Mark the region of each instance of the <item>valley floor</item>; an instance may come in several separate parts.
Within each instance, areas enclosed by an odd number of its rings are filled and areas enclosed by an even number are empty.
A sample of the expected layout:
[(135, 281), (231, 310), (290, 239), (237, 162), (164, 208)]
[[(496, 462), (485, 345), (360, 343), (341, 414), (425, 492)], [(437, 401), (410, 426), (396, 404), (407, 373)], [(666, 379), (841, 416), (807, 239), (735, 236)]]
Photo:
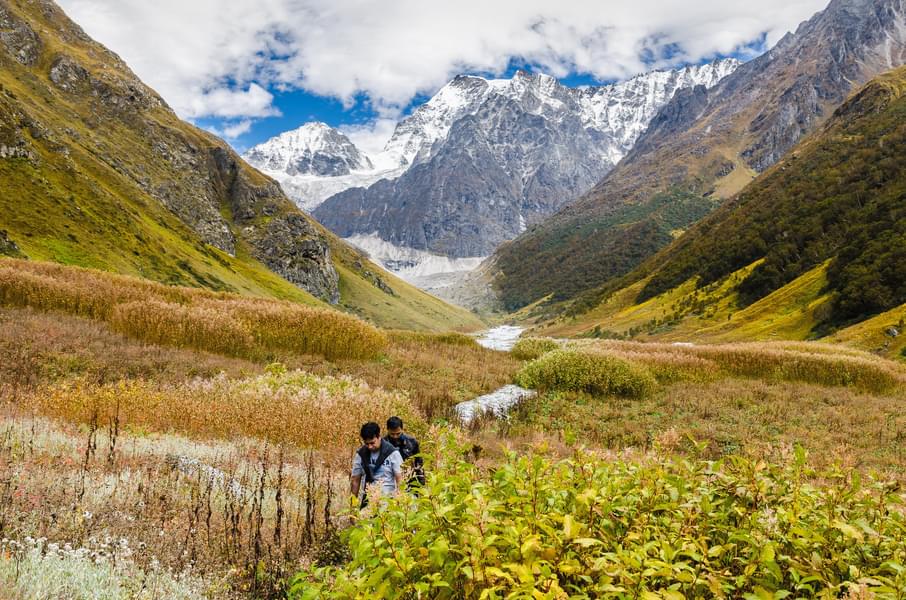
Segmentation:
[[(188, 337), (150, 343), (141, 329), (114, 327), (105, 318), (82, 315), (80, 304), (59, 302), (48, 310), (46, 295), (18, 302), (9, 281), (0, 291), (0, 587), (12, 598), (89, 598), (91, 590), (108, 589), (110, 598), (230, 598), (319, 596), (325, 581), (336, 581), (336, 597), (398, 597), (422, 580), (399, 581), (400, 566), (385, 575), (399, 590), (372, 588), (355, 579), (357, 570), (384, 551), (361, 540), (381, 519), (352, 520), (346, 495), (349, 464), (361, 422), (399, 415), (420, 440), (430, 467), (429, 490), (414, 504), (391, 509), (386, 518), (426, 519), (419, 535), (441, 535), (427, 509), (443, 498), (467, 535), (471, 517), (459, 511), (483, 496), (458, 497), (458, 485), (523, 498), (520, 491), (504, 492), (510, 474), (537, 463), (538, 479), (518, 485), (575, 499), (580, 490), (565, 486), (582, 451), (597, 457), (583, 469), (604, 468), (641, 490), (655, 484), (644, 469), (663, 469), (707, 487), (713, 479), (694, 479), (709, 468), (732, 477), (732, 465), (763, 464), (765, 502), (787, 502), (771, 478), (804, 455), (810, 469), (803, 475), (817, 503), (863, 476), (866, 492), (887, 484), (891, 513), (883, 517), (858, 503), (838, 514), (837, 532), (864, 517), (877, 534), (859, 534), (879, 543), (890, 563), (906, 550), (886, 537), (906, 511), (901, 485), (906, 484), (906, 368), (858, 350), (829, 344), (772, 343), (702, 346), (587, 340), (518, 340), (519, 328), (500, 327), (481, 341), (499, 349), (485, 349), (467, 335), (380, 331), (373, 355), (331, 357), (273, 346), (261, 355), (202, 350), (207, 342)], [(476, 564), (489, 579), (474, 585), (437, 548), (440, 539), (399, 541), (432, 548), (424, 557), (413, 545), (413, 572), (442, 578), (462, 597), (478, 597), (483, 589), (526, 590), (514, 564), (495, 558), (494, 552), (524, 552), (522, 561), (544, 560), (559, 573), (543, 585), (567, 585), (573, 567), (543, 558), (548, 552), (577, 553), (569, 539), (589, 539), (587, 549), (609, 543), (606, 532), (586, 522), (584, 534), (572, 533), (564, 514), (580, 519), (582, 507), (561, 514), (551, 499), (551, 537), (540, 537), (538, 551), (500, 537)], [(453, 406), (513, 383), (535, 389), (502, 418), (479, 414), (463, 428)], [(608, 586), (666, 591), (655, 579), (635, 580), (625, 565)], [(497, 498), (493, 514), (504, 520), (527, 507)], [(755, 574), (747, 590), (793, 585)], [(897, 583), (874, 559), (862, 557), (863, 569)], [(849, 553), (844, 545), (829, 542), (815, 551)], [(637, 510), (636, 500), (626, 499), (625, 511)]]

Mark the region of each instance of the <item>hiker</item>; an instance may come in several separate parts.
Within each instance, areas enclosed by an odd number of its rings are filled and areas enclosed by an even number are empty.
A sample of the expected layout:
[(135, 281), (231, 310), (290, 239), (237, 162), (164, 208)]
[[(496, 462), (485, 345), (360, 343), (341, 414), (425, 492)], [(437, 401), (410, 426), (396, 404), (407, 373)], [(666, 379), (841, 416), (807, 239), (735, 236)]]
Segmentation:
[(423, 465), (423, 460), (420, 454), (419, 442), (413, 437), (403, 432), (404, 426), (402, 419), (397, 416), (392, 416), (386, 421), (387, 433), (384, 439), (398, 449), (404, 462), (408, 462), (411, 458), (412, 475), (407, 482), (407, 489), (411, 490), (425, 484), (425, 477)]
[(367, 422), (361, 428), (360, 435), (364, 444), (355, 454), (351, 471), (350, 490), (351, 495), (359, 497), (363, 474), (365, 478), (365, 493), (361, 497), (361, 509), (368, 505), (368, 489), (371, 484), (379, 483), (382, 496), (396, 495), (402, 483), (402, 467), (403, 459), (397, 448), (381, 437), (379, 424), (372, 422)]

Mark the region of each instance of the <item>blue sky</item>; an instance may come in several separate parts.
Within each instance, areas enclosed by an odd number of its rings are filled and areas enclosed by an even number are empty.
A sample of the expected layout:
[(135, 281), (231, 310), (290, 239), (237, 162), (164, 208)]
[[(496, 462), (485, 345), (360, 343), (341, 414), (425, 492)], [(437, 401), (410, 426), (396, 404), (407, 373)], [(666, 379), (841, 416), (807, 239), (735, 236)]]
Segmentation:
[(312, 119), (356, 130), (355, 142), (373, 146), (392, 129), (391, 125), (459, 73), (507, 77), (520, 65), (553, 75), (569, 86), (621, 80), (649, 70), (698, 63), (722, 56), (753, 57), (826, 5), (827, 0), (697, 0), (557, 0), (461, 0), (435, 3), (413, 0), (155, 0), (58, 0), (63, 9), (90, 35), (120, 55), (142, 80), (158, 91), (180, 116), (219, 134), (240, 150)]
[[(242, 152), (285, 131), (296, 128), (307, 122), (320, 121), (337, 128), (353, 125), (365, 125), (381, 117), (372, 105), (367, 95), (361, 94), (347, 106), (337, 98), (317, 95), (299, 89), (287, 91), (269, 90), (274, 95), (273, 104), (280, 112), (280, 116), (266, 117), (255, 121), (247, 132), (229, 140), (237, 151)], [(692, 64), (703, 64), (715, 59), (731, 57), (746, 61), (766, 51), (766, 36), (764, 32), (753, 40), (743, 45), (734, 52), (706, 57), (692, 63), (683, 60), (666, 66), (661, 60), (651, 60), (652, 68), (680, 67)], [(571, 87), (603, 85), (613, 82), (617, 79), (600, 79), (590, 74), (573, 72), (557, 79), (564, 85)], [(535, 72), (547, 72), (541, 67), (513, 60), (502, 73), (490, 73), (481, 71), (463, 72), (467, 74), (489, 77), (511, 78), (519, 69)], [(194, 121), (200, 126), (219, 133), (230, 124), (230, 120), (215, 118), (203, 118)], [(400, 116), (404, 116), (429, 99), (430, 94), (418, 94), (401, 111)]]

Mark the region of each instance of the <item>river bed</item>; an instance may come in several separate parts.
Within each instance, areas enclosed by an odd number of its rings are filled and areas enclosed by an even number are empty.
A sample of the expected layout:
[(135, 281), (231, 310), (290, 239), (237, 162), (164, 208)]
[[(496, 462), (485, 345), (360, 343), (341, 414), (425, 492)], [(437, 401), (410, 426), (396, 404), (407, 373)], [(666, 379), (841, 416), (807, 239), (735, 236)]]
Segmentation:
[(505, 325), (490, 329), (484, 332), (477, 337), (477, 342), (483, 347), (495, 350), (503, 351), (507, 351), (511, 350), (524, 330), (524, 328), (510, 325)]

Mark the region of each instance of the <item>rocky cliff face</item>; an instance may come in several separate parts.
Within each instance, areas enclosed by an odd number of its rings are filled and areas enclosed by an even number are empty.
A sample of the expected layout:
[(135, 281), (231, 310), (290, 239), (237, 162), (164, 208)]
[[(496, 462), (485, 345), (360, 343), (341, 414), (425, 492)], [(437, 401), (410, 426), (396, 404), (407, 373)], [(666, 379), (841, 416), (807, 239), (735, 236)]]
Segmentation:
[[(90, 39), (49, 0), (32, 1), (26, 9), (6, 0), (0, 0), (0, 64), (5, 82), (15, 88), (15, 93), (8, 89), (0, 102), (0, 161), (16, 161), (3, 166), (17, 177), (29, 169), (48, 186), (57, 181), (72, 181), (72, 185), (95, 189), (98, 195), (161, 203), (203, 242), (234, 257), (243, 249), (287, 280), (325, 300), (338, 302), (338, 277), (331, 260), (328, 238), (284, 196), (278, 185), (251, 169), (223, 142), (180, 121), (159, 96), (139, 80), (118, 57)], [(121, 200), (122, 211), (133, 219), (142, 219), (139, 209), (127, 209), (127, 201)], [(339, 168), (312, 155), (313, 168)], [(15, 214), (0, 214), (0, 225), (15, 220)], [(184, 259), (176, 268), (197, 275)], [(100, 224), (87, 230), (98, 236)], [(123, 217), (109, 214), (110, 222)], [(79, 202), (74, 195), (66, 201)], [(100, 221), (104, 215), (91, 215)]]
[(549, 76), (520, 71), (510, 80), (490, 80), (467, 76), (458, 76), (398, 126), (380, 161), (406, 170), (398, 177), (385, 179), (366, 188), (350, 189), (331, 197), (313, 211), (317, 219), (343, 237), (376, 233), (380, 238), (398, 245), (455, 257), (484, 256), (594, 185), (631, 147), (657, 111), (680, 88), (695, 85), (713, 85), (737, 66), (737, 61), (729, 60), (680, 70), (650, 73), (616, 85), (576, 89), (567, 88)]
[[(554, 293), (565, 300), (626, 273), (671, 239), (671, 229), (685, 229), (701, 213), (689, 210), (678, 219), (662, 219), (660, 199), (666, 194), (680, 197), (695, 196), (709, 200), (729, 197), (784, 155), (795, 143), (825, 120), (850, 93), (872, 77), (906, 62), (906, 0), (834, 0), (827, 8), (789, 34), (767, 53), (744, 65), (709, 89), (696, 87), (680, 90), (657, 116), (621, 163), (588, 193), (499, 251), (495, 264), (500, 268), (494, 282), (508, 306), (517, 306)], [(626, 239), (624, 233), (631, 227), (644, 227), (656, 233), (653, 237)]]

